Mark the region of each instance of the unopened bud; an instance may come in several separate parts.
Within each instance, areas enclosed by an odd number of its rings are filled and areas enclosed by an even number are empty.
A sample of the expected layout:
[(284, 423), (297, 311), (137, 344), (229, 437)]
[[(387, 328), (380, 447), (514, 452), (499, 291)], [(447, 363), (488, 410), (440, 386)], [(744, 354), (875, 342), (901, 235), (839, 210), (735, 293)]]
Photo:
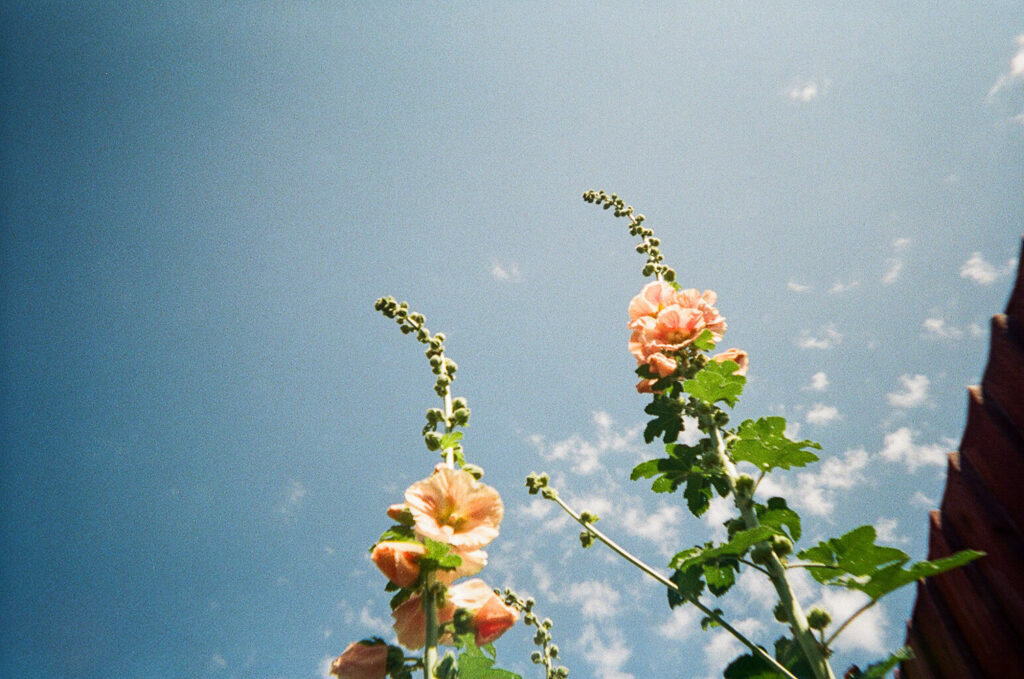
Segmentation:
[(773, 615), (776, 620), (781, 623), (788, 623), (787, 614), (784, 605), (780, 602), (774, 607), (773, 611)]
[(746, 474), (741, 474), (736, 480), (735, 485), (737, 493), (747, 496), (752, 494), (754, 487), (754, 479), (750, 476)]
[(774, 535), (771, 539), (771, 548), (774, 553), (779, 556), (782, 557), (786, 556), (792, 552), (793, 544), (789, 538), (781, 535)]
[(831, 622), (831, 616), (827, 611), (819, 607), (813, 607), (808, 611), (807, 618), (809, 627), (816, 630), (824, 630)]
[(436, 432), (429, 432), (424, 435), (425, 444), (428, 450), (435, 451), (440, 449), (442, 436)]

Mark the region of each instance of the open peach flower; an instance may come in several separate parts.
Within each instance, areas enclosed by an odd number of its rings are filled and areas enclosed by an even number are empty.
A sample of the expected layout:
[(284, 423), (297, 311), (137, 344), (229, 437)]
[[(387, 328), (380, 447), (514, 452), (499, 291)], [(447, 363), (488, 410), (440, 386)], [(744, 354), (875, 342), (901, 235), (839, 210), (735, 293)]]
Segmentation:
[(712, 359), (720, 363), (726, 361), (733, 361), (739, 366), (733, 375), (746, 376), (749, 365), (749, 357), (746, 351), (735, 348), (731, 348), (712, 357)]
[(496, 490), (478, 481), (469, 473), (439, 464), (431, 476), (410, 486), (405, 493), (406, 503), (415, 521), (414, 530), (418, 535), (448, 544), (460, 552), (469, 552), (489, 544), (498, 534), (498, 527), (503, 517), (503, 503)]
[[(658, 280), (647, 285), (631, 302), (629, 308), (631, 336), (628, 348), (640, 364), (646, 364), (662, 378), (676, 369), (670, 357), (690, 344), (705, 330), (709, 330), (714, 340), (719, 341), (727, 327), (725, 320), (714, 306), (718, 296), (708, 289), (702, 293), (695, 289), (676, 290), (668, 284)], [(637, 387), (642, 390), (648, 389), (650, 385), (643, 383)]]
[[(473, 579), (449, 588), (445, 605), (438, 610), (438, 623), (451, 622), (457, 608), (470, 611), (475, 643), (479, 646), (493, 642), (518, 621), (518, 613), (503, 602), (482, 579)], [(394, 627), (399, 643), (410, 649), (417, 649), (425, 645), (426, 629), (426, 618), (420, 595), (415, 595), (397, 607), (392, 613), (395, 622)], [(440, 643), (449, 644), (453, 641), (451, 635), (446, 634), (440, 639)]]
[(382, 642), (377, 643), (361, 641), (349, 644), (343, 653), (333, 661), (329, 673), (342, 679), (385, 679), (387, 667), (388, 646)]
[[(419, 558), (426, 552), (423, 543), (399, 541), (384, 541), (375, 545), (370, 557), (390, 581), (401, 587), (411, 586), (418, 579), (420, 572)], [(438, 570), (436, 576), (438, 581), (449, 584), (458, 578), (478, 573), (487, 563), (487, 555), (483, 550), (461, 551), (452, 549), (453, 553), (461, 558), (462, 562), (458, 568), (450, 571)]]

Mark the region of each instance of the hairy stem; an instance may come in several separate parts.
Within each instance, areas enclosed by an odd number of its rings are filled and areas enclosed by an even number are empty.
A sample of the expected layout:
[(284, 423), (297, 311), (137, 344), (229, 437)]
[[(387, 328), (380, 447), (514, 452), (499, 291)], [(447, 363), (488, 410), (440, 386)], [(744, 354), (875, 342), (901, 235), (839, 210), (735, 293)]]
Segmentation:
[(434, 671), (437, 661), (437, 651), (439, 631), (436, 601), (434, 590), (435, 575), (432, 571), (426, 574), (422, 603), (425, 611), (426, 623), (426, 633), (424, 655), (423, 659), (424, 665), (424, 679), (434, 679)]
[(554, 501), (580, 525), (620, 556), (663, 585), (681, 594), (693, 605), (733, 636), (756, 655), (782, 673), (789, 679), (797, 679), (794, 675), (773, 658), (762, 648), (726, 622), (720, 614), (704, 606), (696, 597), (683, 594), (676, 584), (636, 557), (616, 543), (601, 531), (582, 519), (580, 515), (574, 511), (555, 493), (550, 493), (544, 496)]
[[(776, 591), (795, 636), (817, 679), (836, 679), (833, 672), (807, 623), (806, 616), (786, 577), (785, 568), (774, 552), (769, 552), (766, 567), (770, 579)], [(725, 472), (728, 485), (746, 527), (752, 529), (760, 525), (754, 508), (751, 496), (737, 492), (736, 481), (738, 476), (735, 466), (726, 451), (726, 444), (718, 427), (712, 427), (710, 433), (712, 441), (716, 448), (719, 461)]]

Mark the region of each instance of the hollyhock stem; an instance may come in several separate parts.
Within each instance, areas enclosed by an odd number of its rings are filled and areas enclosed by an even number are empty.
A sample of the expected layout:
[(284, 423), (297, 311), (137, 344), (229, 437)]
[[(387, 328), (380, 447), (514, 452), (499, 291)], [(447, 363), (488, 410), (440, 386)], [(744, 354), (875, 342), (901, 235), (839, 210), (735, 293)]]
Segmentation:
[[(616, 543), (601, 531), (585, 520), (560, 499), (556, 492), (545, 494), (546, 498), (554, 501), (578, 523), (613, 551), (666, 587), (682, 594), (676, 584), (636, 557)], [(780, 672), (789, 679), (797, 679), (794, 675), (757, 645), (725, 621), (719, 613), (706, 607), (695, 597), (685, 595), (688, 601), (708, 617), (713, 620), (759, 657)]]
[[(448, 433), (452, 431), (451, 420), (453, 412), (453, 403), (450, 388), (446, 388), (444, 394), (443, 400), (445, 424), (445, 432)], [(453, 448), (445, 448), (445, 464), (450, 468), (454, 468), (454, 452)], [(443, 353), (442, 358), (443, 361)]]
[(439, 633), (438, 626), (438, 617), (436, 603), (436, 598), (434, 592), (435, 574), (431, 571), (426, 574), (422, 601), (424, 607), (426, 622), (426, 630), (424, 656), (424, 679), (434, 679), (434, 670), (437, 660), (437, 650)]
[[(810, 629), (803, 611), (786, 577), (785, 568), (774, 551), (769, 551), (766, 566), (768, 575), (776, 591), (795, 636), (817, 679), (835, 679), (834, 674)], [(727, 482), (747, 529), (753, 529), (760, 525), (754, 508), (751, 496), (737, 491), (736, 480), (738, 476), (735, 466), (727, 454), (725, 441), (720, 430), (716, 427), (711, 427), (710, 435), (720, 463), (725, 471)]]

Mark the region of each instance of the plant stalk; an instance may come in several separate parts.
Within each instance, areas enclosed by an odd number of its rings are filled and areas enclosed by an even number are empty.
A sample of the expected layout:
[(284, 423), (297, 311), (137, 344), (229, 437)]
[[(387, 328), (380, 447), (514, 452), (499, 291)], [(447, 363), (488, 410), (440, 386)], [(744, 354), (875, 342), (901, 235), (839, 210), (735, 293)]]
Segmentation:
[(434, 679), (434, 671), (437, 661), (439, 630), (435, 593), (434, 592), (435, 574), (431, 571), (426, 574), (422, 601), (425, 613), (426, 623), (426, 629), (425, 646), (423, 659), (424, 665), (424, 679)]
[(590, 523), (583, 521), (581, 517), (562, 501), (557, 494), (552, 493), (547, 497), (555, 502), (580, 525), (620, 556), (663, 585), (681, 594), (692, 604), (708, 617), (717, 623), (756, 655), (780, 672), (789, 679), (798, 679), (762, 648), (749, 639), (725, 621), (719, 614), (703, 605), (696, 597), (684, 595), (676, 584), (627, 551)]
[[(817, 679), (835, 679), (835, 676), (821, 648), (815, 640), (807, 622), (806, 616), (786, 577), (785, 568), (774, 552), (769, 552), (769, 558), (765, 565), (770, 579), (776, 591), (795, 636)], [(712, 441), (716, 448), (719, 461), (725, 472), (728, 485), (746, 527), (752, 529), (761, 525), (753, 508), (752, 497), (746, 496), (741, 497), (736, 488), (737, 470), (727, 453), (724, 439), (718, 427), (712, 427), (710, 433)]]

